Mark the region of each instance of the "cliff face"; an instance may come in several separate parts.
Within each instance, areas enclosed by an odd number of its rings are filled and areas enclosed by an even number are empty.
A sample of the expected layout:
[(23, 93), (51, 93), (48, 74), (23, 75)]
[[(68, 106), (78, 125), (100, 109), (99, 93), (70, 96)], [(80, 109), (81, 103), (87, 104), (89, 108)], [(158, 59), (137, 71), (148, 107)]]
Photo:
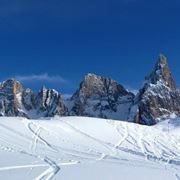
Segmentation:
[(32, 90), (23, 88), (21, 84), (17, 81), (12, 79), (13, 80), (8, 80), (0, 84), (0, 115), (3, 116), (21, 116), (30, 118), (39, 117), (44, 117), (58, 115), (67, 115), (67, 110), (65, 106), (62, 98), (60, 94), (54, 90), (51, 90), (43, 88), (38, 94), (33, 93)]
[(134, 122), (147, 125), (152, 125), (157, 123), (160, 119), (167, 117), (172, 114), (180, 115), (180, 93), (176, 86), (176, 84), (171, 74), (167, 61), (166, 57), (162, 55), (160, 55), (159, 59), (154, 69), (150, 75), (145, 78), (145, 82), (143, 87), (139, 92), (135, 99), (134, 104), (131, 109), (130, 118), (129, 116), (130, 119), (134, 118)]
[(0, 84), (0, 116), (21, 116), (29, 118), (50, 117), (57, 115), (62, 116), (72, 115), (75, 116), (83, 116), (96, 117), (119, 120), (129, 121), (147, 125), (152, 125), (163, 119), (169, 117), (172, 113), (180, 117), (180, 92), (175, 83), (168, 65), (166, 57), (160, 54), (158, 61), (150, 74), (145, 79), (145, 83), (136, 96), (132, 93), (128, 91), (121, 85), (112, 79), (99, 76), (92, 74), (87, 74), (81, 83), (79, 88), (70, 99), (65, 102), (64, 101), (60, 93), (55, 90), (43, 87), (38, 93), (34, 93), (31, 89), (24, 88), (18, 81), (11, 79)]
[(164, 85), (172, 90), (176, 90), (177, 89), (176, 84), (173, 78), (170, 70), (168, 65), (167, 58), (163, 55), (161, 54), (159, 57), (157, 64), (156, 64), (154, 69), (150, 75), (146, 77), (147, 85), (148, 83), (151, 84), (155, 84), (155, 85), (159, 82), (163, 83)]
[(55, 90), (51, 89), (46, 89), (44, 86), (41, 91), (40, 91), (36, 97), (36, 101), (35, 105), (37, 110), (38, 108), (38, 114), (42, 115), (41, 114), (43, 113), (45, 117), (51, 117), (57, 115), (63, 116), (68, 115), (68, 111), (66, 107), (65, 106), (62, 96)]
[(21, 112), (18, 110), (22, 108), (21, 103), (20, 97), (22, 93), (23, 89), (20, 83), (14, 80), (8, 80), (4, 82), (0, 85), (0, 115), (3, 116), (19, 116), (23, 115), (23, 112)]
[(119, 84), (115, 81), (110, 78), (106, 78), (92, 74), (88, 74), (81, 83), (79, 88), (76, 92), (71, 99), (69, 111), (71, 115), (84, 116), (97, 117), (115, 119), (123, 120), (127, 120), (129, 109), (133, 101), (134, 95), (126, 90), (123, 86)]

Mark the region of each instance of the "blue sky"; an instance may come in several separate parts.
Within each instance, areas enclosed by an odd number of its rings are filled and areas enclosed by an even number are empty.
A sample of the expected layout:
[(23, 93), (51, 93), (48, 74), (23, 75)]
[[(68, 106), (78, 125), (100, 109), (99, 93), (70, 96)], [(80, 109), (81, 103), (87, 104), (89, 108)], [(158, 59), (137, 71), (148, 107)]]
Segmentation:
[(71, 94), (78, 86), (84, 75), (90, 72), (109, 77), (111, 77), (127, 87), (134, 89), (139, 88), (143, 81), (144, 76), (150, 72), (154, 65), (159, 53), (163, 53), (168, 57), (170, 66), (178, 85), (180, 85), (179, 69), (180, 65), (180, 25), (179, 21), (180, 17), (180, 0), (113, 0), (109, 1), (105, 0), (42, 0), (0, 0), (0, 81), (14, 76), (21, 80), (25, 86), (30, 87), (36, 90), (43, 84), (57, 89), (63, 93)]

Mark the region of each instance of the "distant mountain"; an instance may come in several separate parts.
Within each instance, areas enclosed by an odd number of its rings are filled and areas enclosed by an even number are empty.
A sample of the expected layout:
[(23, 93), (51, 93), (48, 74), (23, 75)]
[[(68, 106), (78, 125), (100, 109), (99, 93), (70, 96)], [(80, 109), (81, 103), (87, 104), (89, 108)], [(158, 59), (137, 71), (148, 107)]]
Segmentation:
[(110, 78), (106, 78), (92, 74), (88, 74), (81, 83), (79, 88), (76, 92), (72, 97), (69, 103), (69, 111), (70, 115), (82, 116), (95, 117), (99, 117), (103, 118), (114, 119), (127, 120), (128, 118), (130, 108), (133, 102), (134, 96), (131, 92), (127, 91), (123, 86), (119, 84), (115, 81)]
[(169, 68), (166, 57), (164, 55), (160, 55), (159, 59), (154, 69), (150, 75), (145, 78), (145, 82), (143, 87), (135, 98), (133, 106), (132, 106), (130, 115), (129, 119), (133, 119), (137, 123), (148, 125), (152, 125), (157, 123), (160, 119), (166, 118), (172, 114), (180, 115), (180, 92), (176, 85)]
[(46, 89), (44, 86), (37, 94), (33, 93), (31, 89), (26, 89), (17, 81), (12, 79), (4, 82), (0, 84), (0, 115), (3, 116), (21, 116), (29, 118), (46, 117), (57, 115), (63, 116), (68, 114), (68, 111), (64, 104), (63, 100), (60, 94), (56, 91), (51, 89)]
[(117, 82), (110, 78), (103, 77), (93, 74), (87, 74), (81, 83), (79, 88), (69, 100), (64, 101), (60, 93), (55, 90), (43, 87), (38, 93), (34, 93), (31, 89), (26, 89), (17, 81), (13, 79), (8, 80), (0, 84), (0, 116), (21, 116), (29, 118), (52, 117), (56, 115), (63, 116), (83, 116), (104, 118), (111, 119), (128, 121), (146, 125), (153, 125), (161, 120), (170, 116), (173, 114), (180, 116), (180, 92), (175, 83), (168, 65), (166, 57), (161, 54), (151, 74), (145, 78), (144, 84), (136, 96), (131, 92), (130, 92)]

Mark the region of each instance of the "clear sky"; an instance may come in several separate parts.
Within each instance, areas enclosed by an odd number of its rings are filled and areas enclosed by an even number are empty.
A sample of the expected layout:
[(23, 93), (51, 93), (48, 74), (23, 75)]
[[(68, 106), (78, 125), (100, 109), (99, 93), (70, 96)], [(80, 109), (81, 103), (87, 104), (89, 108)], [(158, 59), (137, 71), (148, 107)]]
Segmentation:
[(0, 0), (0, 81), (14, 76), (22, 81), (24, 85), (32, 88), (36, 90), (43, 84), (57, 89), (63, 93), (72, 93), (78, 86), (84, 75), (90, 72), (109, 77), (111, 77), (127, 87), (134, 89), (139, 88), (143, 82), (144, 76), (150, 72), (156, 61), (159, 53), (163, 53), (168, 57), (170, 66), (178, 85), (180, 85), (180, 0), (80, 0)]

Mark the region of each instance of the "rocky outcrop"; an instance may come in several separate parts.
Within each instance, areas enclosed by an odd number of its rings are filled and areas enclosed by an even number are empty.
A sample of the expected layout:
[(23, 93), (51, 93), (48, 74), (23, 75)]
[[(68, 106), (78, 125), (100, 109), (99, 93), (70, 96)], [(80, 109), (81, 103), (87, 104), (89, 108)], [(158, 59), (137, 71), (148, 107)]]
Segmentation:
[(172, 113), (180, 117), (180, 92), (175, 83), (168, 65), (166, 57), (161, 54), (151, 74), (145, 78), (145, 82), (139, 93), (135, 96), (121, 85), (110, 78), (101, 77), (94, 74), (88, 74), (81, 83), (79, 88), (70, 99), (64, 102), (61, 94), (54, 90), (43, 87), (38, 93), (34, 93), (31, 89), (26, 89), (17, 81), (13, 79), (8, 80), (0, 84), (0, 116), (21, 116), (29, 118), (51, 117), (56, 115), (63, 116), (71, 115), (76, 116), (83, 116), (96, 117), (119, 120), (129, 121), (146, 125), (153, 125), (163, 119), (169, 117)]
[(12, 79), (4, 82), (0, 84), (0, 116), (21, 116), (29, 118), (46, 117), (57, 115), (63, 116), (68, 114), (67, 109), (64, 104), (63, 100), (61, 96), (57, 91), (49, 89), (43, 88), (42, 89), (38, 94), (34, 94), (32, 90), (23, 88), (21, 84), (17, 81)]
[(86, 75), (79, 88), (73, 96), (70, 101), (68, 106), (69, 108), (70, 115), (83, 116), (96, 117), (107, 118), (112, 119), (127, 120), (128, 115), (129, 113), (129, 109), (132, 104), (134, 96), (133, 94), (129, 92), (122, 86), (115, 81), (110, 78), (106, 78), (93, 74), (89, 74), (87, 75)]
[(36, 100), (35, 106), (38, 111), (37, 112), (39, 115), (43, 114), (43, 116), (47, 117), (51, 117), (57, 115), (63, 116), (68, 115), (68, 111), (66, 107), (65, 106), (62, 96), (55, 90), (53, 89), (48, 89), (44, 87), (43, 87), (36, 97), (35, 102)]
[(20, 83), (14, 80), (8, 80), (0, 84), (0, 115), (3, 116), (24, 116), (24, 113), (19, 109), (22, 109), (21, 99), (22, 91), (23, 93), (23, 88)]
[(139, 92), (134, 101), (134, 105), (132, 106), (131, 111), (129, 118), (130, 119), (132, 119), (137, 123), (148, 125), (152, 125), (157, 123), (160, 119), (166, 118), (172, 114), (180, 115), (180, 93), (176, 86), (176, 84), (171, 74), (167, 61), (166, 57), (164, 55), (160, 55), (159, 59), (154, 69), (150, 75), (145, 78), (145, 82), (143, 87)]
[(172, 90), (176, 90), (177, 88), (176, 84), (173, 78), (170, 70), (168, 64), (167, 59), (164, 55), (160, 54), (157, 64), (156, 63), (155, 67), (153, 71), (150, 75), (146, 77), (146, 82), (147, 80), (146, 84), (155, 84), (155, 85), (159, 82), (163, 83), (164, 85)]

